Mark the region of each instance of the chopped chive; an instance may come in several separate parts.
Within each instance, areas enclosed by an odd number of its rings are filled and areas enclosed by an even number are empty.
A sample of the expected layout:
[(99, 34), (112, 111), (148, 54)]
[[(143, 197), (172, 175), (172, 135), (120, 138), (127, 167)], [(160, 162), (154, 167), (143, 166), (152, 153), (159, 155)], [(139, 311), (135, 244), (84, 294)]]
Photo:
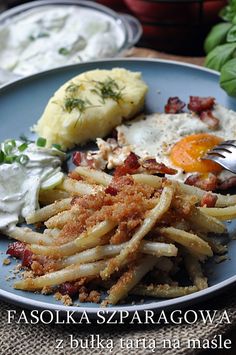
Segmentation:
[(9, 141), (5, 141), (4, 144), (4, 151), (6, 155), (10, 155), (15, 147), (16, 147), (16, 143), (15, 140), (7, 140)]
[(9, 156), (5, 156), (5, 163), (10, 164), (11, 164), (16, 161), (17, 157), (17, 156), (14, 155), (14, 156), (7, 155)]
[(52, 147), (58, 149), (58, 150), (62, 150), (61, 145), (59, 144), (52, 144)]
[(0, 164), (5, 162), (5, 155), (3, 151), (1, 149), (0, 151)]
[(21, 153), (22, 152), (27, 149), (28, 145), (27, 143), (24, 143), (22, 144), (18, 147), (18, 149)]
[(59, 54), (64, 55), (64, 56), (69, 55), (70, 52), (67, 48), (63, 47), (59, 49), (58, 52)]
[(22, 165), (26, 165), (28, 163), (29, 159), (30, 158), (26, 155), (22, 154), (23, 155), (20, 155), (16, 157), (16, 161)]
[(45, 147), (47, 142), (47, 140), (45, 138), (39, 137), (36, 142), (36, 145), (39, 147)]

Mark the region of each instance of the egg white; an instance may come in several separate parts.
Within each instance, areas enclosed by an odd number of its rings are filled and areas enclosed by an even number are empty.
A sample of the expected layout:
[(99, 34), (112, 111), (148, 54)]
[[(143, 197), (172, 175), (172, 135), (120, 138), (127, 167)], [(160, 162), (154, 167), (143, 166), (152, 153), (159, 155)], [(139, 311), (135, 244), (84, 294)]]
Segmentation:
[[(173, 146), (184, 137), (189, 135), (201, 133), (208, 133), (220, 137), (225, 140), (236, 139), (236, 112), (228, 109), (216, 103), (213, 110), (213, 115), (219, 119), (220, 123), (218, 129), (210, 129), (207, 124), (201, 121), (198, 116), (192, 113), (171, 114), (157, 113), (145, 116), (140, 116), (136, 119), (130, 122), (121, 125), (116, 128), (118, 133), (117, 141), (121, 148), (116, 149), (112, 149), (108, 153), (108, 145), (102, 140), (97, 141), (101, 154), (106, 146), (106, 160), (108, 160), (108, 168), (114, 167), (120, 164), (124, 161), (124, 156), (128, 156), (129, 152), (133, 152), (144, 159), (149, 158), (156, 158), (157, 161), (165, 164), (177, 170), (177, 174), (169, 177), (179, 181), (185, 181), (188, 176), (194, 173), (186, 173), (181, 169), (173, 164), (170, 158), (170, 152)], [(231, 176), (232, 174), (223, 170), (219, 175), (219, 179), (223, 180), (227, 177)]]

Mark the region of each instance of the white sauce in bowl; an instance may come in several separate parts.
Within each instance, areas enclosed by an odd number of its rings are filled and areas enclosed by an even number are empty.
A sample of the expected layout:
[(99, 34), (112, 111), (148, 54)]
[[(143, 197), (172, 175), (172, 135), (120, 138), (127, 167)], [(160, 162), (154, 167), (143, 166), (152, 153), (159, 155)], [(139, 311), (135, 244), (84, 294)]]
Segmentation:
[[(29, 159), (27, 164), (23, 165), (17, 162), (9, 164), (6, 163), (0, 164), (0, 230), (4, 230), (13, 226), (39, 207), (38, 200), (38, 196), (41, 185), (53, 175), (60, 171), (62, 163), (65, 158), (65, 154), (54, 148), (41, 148), (32, 143), (27, 147), (22, 154), (26, 155)], [(22, 153), (18, 152), (18, 147), (23, 143), (18, 141), (16, 147), (11, 153), (18, 156)], [(1, 151), (4, 150), (4, 144), (0, 144)]]
[(41, 71), (67, 64), (71, 64), (94, 59), (114, 56), (122, 46), (125, 40), (123, 31), (111, 17), (98, 11), (75, 6), (44, 6), (33, 10), (29, 10), (13, 17), (0, 26), (0, 68), (11, 71), (22, 76), (29, 75)]

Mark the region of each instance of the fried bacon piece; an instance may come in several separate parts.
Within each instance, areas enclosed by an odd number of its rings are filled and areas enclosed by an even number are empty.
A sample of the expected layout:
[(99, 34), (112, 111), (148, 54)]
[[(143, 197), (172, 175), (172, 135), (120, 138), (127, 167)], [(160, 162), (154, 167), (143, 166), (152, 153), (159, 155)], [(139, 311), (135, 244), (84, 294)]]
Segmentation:
[(218, 190), (227, 190), (236, 186), (236, 176), (233, 176), (227, 179), (223, 182), (219, 184), (218, 188), (220, 189)]
[(164, 163), (159, 163), (155, 160), (157, 159), (147, 159), (143, 161), (142, 166), (145, 170), (147, 170), (152, 174), (158, 173), (162, 174), (166, 174), (173, 175), (177, 173), (177, 170), (174, 169), (166, 166)]
[(63, 295), (67, 295), (71, 297), (72, 297), (78, 294), (79, 290), (79, 289), (78, 285), (74, 282), (66, 282), (62, 284), (61, 284), (58, 289), (58, 292)]
[(131, 152), (124, 162), (124, 164), (120, 166), (117, 167), (114, 174), (114, 177), (118, 177), (123, 176), (127, 174), (131, 174), (131, 175), (137, 172), (147, 171), (152, 174), (156, 174), (156, 173), (173, 175), (177, 173), (177, 171), (176, 170), (166, 166), (166, 165), (162, 163), (158, 163), (155, 158), (149, 159), (145, 159), (143, 162), (135, 153)]
[(117, 167), (115, 170), (114, 176), (117, 177), (119, 177), (127, 174), (131, 174), (136, 173), (140, 166), (139, 159), (139, 157), (135, 153), (131, 152), (125, 160), (123, 165)]
[(134, 180), (129, 176), (114, 176), (109, 186), (104, 190), (106, 194), (110, 194), (112, 196), (116, 196), (123, 188), (125, 186), (134, 184)]
[(110, 185), (105, 189), (105, 193), (110, 194), (112, 196), (116, 196), (118, 192), (118, 190), (114, 187)]
[(94, 159), (87, 156), (89, 155), (85, 152), (74, 152), (72, 158), (73, 164), (77, 166), (93, 167), (94, 167)]
[(200, 204), (203, 208), (203, 206), (210, 207), (215, 207), (216, 202), (217, 200), (217, 196), (212, 194), (213, 193), (207, 192), (202, 198)]
[(166, 105), (165, 106), (165, 113), (172, 113), (174, 114), (181, 113), (183, 112), (183, 108), (187, 105), (178, 98), (180, 97), (170, 97), (168, 100)]
[(218, 187), (218, 179), (214, 174), (210, 173), (207, 175), (195, 174), (191, 175), (185, 180), (185, 184), (195, 186), (207, 191), (213, 191), (217, 189)]
[(220, 121), (219, 120), (219, 119), (214, 116), (211, 110), (205, 110), (207, 111), (202, 111), (200, 114), (200, 120), (205, 123), (207, 124), (210, 129), (214, 129), (214, 130), (219, 128)]
[(190, 100), (188, 105), (188, 109), (194, 112), (199, 114), (204, 111), (209, 110), (211, 110), (213, 107), (215, 102), (215, 98), (211, 97), (204, 97), (194, 96), (190, 96)]
[(32, 263), (33, 260), (32, 259), (33, 254), (27, 247), (25, 243), (18, 241), (17, 241), (10, 244), (9, 245), (7, 250), (7, 254), (18, 259), (21, 259), (22, 261), (22, 266), (26, 267), (30, 267)]

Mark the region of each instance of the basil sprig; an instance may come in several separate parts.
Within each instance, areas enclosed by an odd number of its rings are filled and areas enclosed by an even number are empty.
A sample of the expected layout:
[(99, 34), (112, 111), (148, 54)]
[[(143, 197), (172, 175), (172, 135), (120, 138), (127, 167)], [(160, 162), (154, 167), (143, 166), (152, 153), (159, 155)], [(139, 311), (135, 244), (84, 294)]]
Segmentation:
[(236, 96), (236, 27), (236, 0), (229, 0), (228, 5), (223, 8), (220, 12), (220, 16), (224, 22), (221, 23), (214, 26), (208, 35), (205, 40), (204, 47), (207, 56), (205, 61), (205, 65), (209, 68), (221, 72), (220, 79), (220, 86), (231, 96)]

